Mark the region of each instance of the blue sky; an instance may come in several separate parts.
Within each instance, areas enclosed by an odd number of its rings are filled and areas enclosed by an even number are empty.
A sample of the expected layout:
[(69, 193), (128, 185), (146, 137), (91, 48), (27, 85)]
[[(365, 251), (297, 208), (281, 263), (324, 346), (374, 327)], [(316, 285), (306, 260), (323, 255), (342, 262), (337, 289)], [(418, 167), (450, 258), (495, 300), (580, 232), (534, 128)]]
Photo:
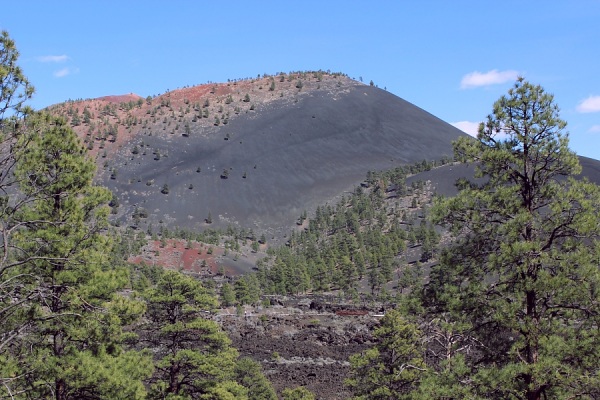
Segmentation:
[(20, 64), (36, 88), (32, 106), (39, 108), (67, 100), (133, 92), (144, 97), (185, 86), (254, 76), (258, 74), (320, 69), (344, 72), (354, 78), (370, 81), (445, 120), (470, 131), (491, 112), (493, 103), (510, 88), (519, 74), (553, 93), (568, 126), (571, 146), (578, 154), (600, 159), (600, 0), (542, 1), (407, 1), (214, 1), (35, 1), (9, 2), (1, 7), (0, 28), (8, 30), (21, 53)]

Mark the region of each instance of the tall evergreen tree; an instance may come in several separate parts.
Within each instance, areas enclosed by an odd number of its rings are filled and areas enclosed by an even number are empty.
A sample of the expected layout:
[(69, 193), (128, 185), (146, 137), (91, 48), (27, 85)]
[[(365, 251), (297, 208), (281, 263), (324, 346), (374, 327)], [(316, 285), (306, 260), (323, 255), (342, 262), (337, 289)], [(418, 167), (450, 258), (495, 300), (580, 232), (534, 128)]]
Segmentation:
[(581, 172), (577, 157), (568, 147), (568, 138), (552, 95), (520, 78), (509, 92), (494, 104), (493, 112), (480, 127), (477, 140), (460, 139), (455, 145), (457, 157), (478, 163), (478, 175), (485, 183), (467, 183), (456, 197), (437, 201), (433, 210), (434, 220), (451, 228), (458, 240), (444, 252), (441, 264), (432, 271), (430, 288), (424, 301), (437, 313), (443, 313), (476, 342), (465, 362), (462, 382), (439, 375), (427, 397), (440, 397), (448, 385), (466, 385), (475, 397), (539, 400), (549, 398), (598, 398), (600, 394), (600, 333), (600, 273), (598, 263), (600, 258), (598, 210), (600, 206), (600, 190), (596, 185), (572, 178)]
[(423, 356), (421, 333), (417, 327), (405, 320), (397, 310), (392, 310), (382, 318), (380, 326), (375, 329), (374, 333), (377, 343), (374, 347), (350, 357), (350, 371), (349, 376), (345, 383), (352, 388), (355, 395), (353, 399), (360, 400), (372, 399), (381, 400), (411, 398), (410, 392), (415, 389), (426, 369), (425, 362)]
[(0, 396), (8, 398), (141, 398), (146, 393), (140, 379), (152, 370), (151, 360), (142, 353), (124, 351), (122, 344), (125, 337), (122, 327), (135, 319), (143, 310), (143, 305), (120, 296), (118, 292), (127, 282), (127, 272), (110, 265), (107, 255), (110, 251), (110, 242), (102, 233), (106, 225), (108, 191), (91, 185), (95, 165), (85, 157), (85, 150), (63, 120), (35, 113), (23, 103), (33, 95), (33, 89), (17, 64), (18, 51), (6, 31), (0, 36), (0, 216)]
[(235, 369), (236, 381), (248, 389), (248, 396), (249, 400), (277, 400), (277, 396), (271, 383), (266, 378), (263, 373), (261, 365), (257, 362), (249, 358), (245, 357), (238, 360)]
[(146, 321), (140, 329), (142, 343), (156, 349), (156, 370), (150, 381), (151, 387), (151, 398), (161, 399), (166, 398), (180, 399), (195, 398), (218, 399), (247, 399), (247, 389), (235, 382), (235, 370), (238, 353), (231, 345), (231, 341), (215, 322), (204, 317), (205, 313), (217, 306), (216, 300), (199, 281), (176, 271), (164, 271), (156, 286), (143, 293), (147, 303)]
[[(17, 155), (22, 153), (18, 147), (26, 145), (26, 140), (17, 140), (24, 131), (19, 119), (31, 111), (23, 105), (32, 95), (34, 90), (17, 63), (19, 55), (14, 42), (5, 30), (0, 35), (0, 252), (0, 364), (3, 364), (2, 356), (13, 341), (19, 336), (20, 332), (28, 324), (21, 319), (16, 317), (20, 309), (19, 305), (28, 297), (22, 293), (21, 282), (16, 271), (20, 263), (11, 256), (16, 247), (13, 241), (14, 234), (19, 229), (20, 223), (15, 217), (15, 213), (30, 199), (13, 189), (17, 183), (14, 174), (14, 167), (17, 160)], [(0, 371), (0, 380), (5, 375)]]
[(23, 104), (30, 99), (34, 92), (34, 88), (30, 83), (23, 73), (17, 62), (19, 57), (19, 53), (14, 42), (10, 37), (7, 31), (1, 31), (0, 37), (0, 121), (5, 121), (6, 112), (9, 112), (8, 117), (18, 117), (20, 114), (29, 112)]
[(64, 399), (109, 397), (116, 398), (141, 398), (146, 394), (141, 379), (152, 371), (151, 359), (143, 353), (123, 350), (122, 343), (125, 337), (122, 326), (131, 322), (143, 312), (143, 304), (128, 300), (117, 292), (128, 283), (127, 270), (109, 264), (110, 241), (102, 232), (107, 226), (109, 191), (92, 185), (95, 164), (85, 157), (85, 151), (75, 134), (62, 119), (36, 113), (22, 121), (26, 133), (19, 136), (14, 174), (18, 182), (18, 189), (28, 201), (13, 214), (14, 220), (19, 221), (12, 239), (14, 246), (9, 256), (18, 264), (11, 279), (19, 282), (20, 294), (17, 312), (13, 313), (13, 327), (21, 327), (7, 357), (18, 364), (18, 388), (26, 393), (27, 397)]
[(230, 284), (226, 282), (222, 284), (221, 289), (221, 304), (226, 307), (229, 307), (235, 305), (236, 301), (236, 295), (234, 290), (231, 284)]

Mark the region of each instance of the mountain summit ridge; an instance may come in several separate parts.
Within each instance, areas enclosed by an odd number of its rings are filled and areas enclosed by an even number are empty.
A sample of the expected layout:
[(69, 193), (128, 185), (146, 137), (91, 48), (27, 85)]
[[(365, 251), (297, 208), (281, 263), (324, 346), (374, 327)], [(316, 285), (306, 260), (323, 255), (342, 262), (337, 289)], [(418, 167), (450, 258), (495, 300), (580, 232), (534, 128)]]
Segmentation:
[(464, 133), (414, 105), (382, 89), (355, 81), (342, 74), (331, 74), (318, 71), (276, 75), (217, 84), (211, 83), (178, 89), (155, 97), (132, 97), (127, 102), (115, 103), (113, 97), (70, 102), (50, 107), (51, 112), (66, 116), (99, 164), (98, 181), (107, 186), (115, 193), (119, 207), (114, 209), (122, 223), (131, 224), (136, 210), (142, 208), (153, 223), (197, 229), (226, 226), (232, 224), (268, 232), (286, 232), (304, 210), (311, 210), (360, 184), (369, 170), (387, 169), (400, 165), (452, 156), (452, 141)]

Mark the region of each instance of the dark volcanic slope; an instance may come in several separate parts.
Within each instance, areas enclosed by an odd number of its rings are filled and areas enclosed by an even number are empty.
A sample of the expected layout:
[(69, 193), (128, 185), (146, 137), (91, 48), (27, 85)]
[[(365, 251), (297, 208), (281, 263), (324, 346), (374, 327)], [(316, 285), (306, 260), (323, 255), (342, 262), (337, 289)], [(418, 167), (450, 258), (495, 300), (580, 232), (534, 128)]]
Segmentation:
[(588, 178), (590, 182), (600, 185), (600, 161), (598, 160), (580, 156), (579, 160), (582, 167), (582, 171), (581, 176)]
[[(131, 155), (131, 147), (121, 149), (116, 161), (117, 179), (104, 182), (121, 197), (121, 212), (131, 213), (134, 205), (142, 206), (156, 219), (170, 224), (199, 229), (207, 225), (203, 221), (210, 213), (216, 227), (234, 223), (260, 230), (289, 227), (301, 213), (336, 196), (361, 181), (368, 170), (384, 169), (403, 163), (411, 163), (425, 159), (432, 160), (452, 153), (451, 141), (463, 134), (457, 129), (409, 103), (383, 90), (360, 84), (354, 84), (339, 92), (316, 90), (299, 95), (297, 102), (287, 100), (273, 101), (230, 121), (228, 125), (199, 131), (192, 124), (190, 136), (156, 134), (142, 137), (148, 154)], [(162, 155), (158, 161), (151, 153), (156, 148)], [(161, 195), (160, 190), (166, 183), (170, 193)], [(228, 170), (228, 179), (222, 179), (223, 170)]]
[[(461, 178), (466, 178), (472, 181), (475, 170), (475, 164), (450, 164), (411, 176), (407, 181), (409, 184), (415, 181), (430, 181), (435, 189), (435, 193), (446, 196), (453, 196), (457, 194), (456, 181)], [(579, 160), (582, 167), (582, 172), (577, 178), (586, 178), (591, 182), (600, 185), (600, 161), (598, 160), (580, 156)]]

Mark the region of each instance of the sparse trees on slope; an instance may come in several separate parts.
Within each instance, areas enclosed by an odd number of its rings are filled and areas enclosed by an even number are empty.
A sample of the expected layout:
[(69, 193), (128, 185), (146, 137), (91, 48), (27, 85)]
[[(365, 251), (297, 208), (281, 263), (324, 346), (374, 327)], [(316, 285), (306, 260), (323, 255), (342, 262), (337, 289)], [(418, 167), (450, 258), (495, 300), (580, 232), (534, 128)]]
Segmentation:
[(467, 386), (474, 397), (527, 399), (534, 400), (549, 398), (597, 398), (600, 394), (600, 335), (598, 329), (600, 325), (600, 248), (598, 242), (600, 226), (596, 211), (600, 208), (600, 191), (596, 185), (572, 179), (581, 171), (576, 155), (569, 150), (567, 136), (563, 133), (566, 123), (560, 119), (553, 96), (520, 78), (511, 90), (494, 104), (493, 113), (480, 127), (477, 141), (462, 139), (455, 144), (456, 156), (478, 162), (479, 176), (488, 179), (484, 184), (468, 184), (456, 197), (437, 201), (433, 213), (435, 221), (451, 228), (457, 235), (457, 242), (445, 251), (441, 264), (432, 271), (430, 288), (424, 301), (436, 312), (445, 314), (477, 342), (463, 369), (467, 378), (462, 382), (448, 380), (441, 372), (428, 397), (435, 398), (450, 384)]

